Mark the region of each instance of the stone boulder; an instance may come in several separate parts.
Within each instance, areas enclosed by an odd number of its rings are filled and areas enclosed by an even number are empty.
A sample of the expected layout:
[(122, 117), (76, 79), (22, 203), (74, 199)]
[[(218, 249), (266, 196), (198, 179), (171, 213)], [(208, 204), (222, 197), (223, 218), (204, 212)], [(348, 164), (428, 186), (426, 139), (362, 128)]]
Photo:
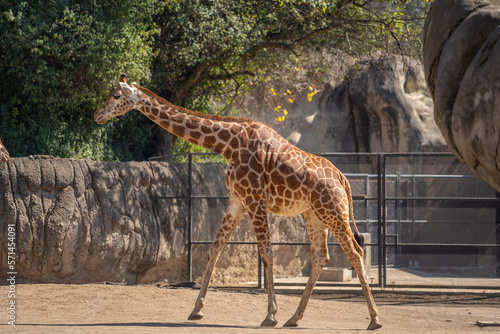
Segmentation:
[[(286, 107), (288, 114), (283, 122), (275, 122), (276, 113), (269, 112), (276, 107), (267, 103), (265, 95), (269, 88), (256, 89), (245, 101), (246, 107), (254, 118), (271, 125), (287, 139), (300, 148), (310, 152), (407, 152), (442, 151), (445, 146), (445, 142), (433, 119), (433, 102), (426, 86), (423, 67), (418, 61), (397, 56), (381, 56), (359, 61), (352, 60), (350, 64), (342, 68), (335, 63), (329, 64), (329, 73), (324, 73), (325, 81), (317, 87), (318, 93), (309, 101), (307, 94), (311, 92), (307, 88), (299, 94), (297, 101), (290, 104), (285, 101), (282, 109)], [(279, 96), (293, 88), (284, 84), (272, 83)]]
[(458, 159), (467, 164), (478, 177), (500, 192), (500, 42), (500, 0), (470, 0), (435, 0), (431, 6), (425, 22), (423, 37), (424, 45), (424, 64), (425, 76), (434, 101), (434, 118), (450, 149)]

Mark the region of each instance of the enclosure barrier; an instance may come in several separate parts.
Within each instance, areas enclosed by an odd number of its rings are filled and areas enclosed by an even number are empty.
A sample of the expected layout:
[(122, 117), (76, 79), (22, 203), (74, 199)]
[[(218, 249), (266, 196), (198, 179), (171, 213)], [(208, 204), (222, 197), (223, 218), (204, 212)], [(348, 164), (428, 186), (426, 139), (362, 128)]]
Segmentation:
[[(375, 249), (375, 260), (378, 271), (378, 282), (372, 285), (383, 288), (387, 286), (388, 280), (387, 267), (400, 267), (418, 269), (422, 261), (427, 262), (427, 268), (440, 267), (440, 260), (433, 260), (432, 255), (453, 257), (459, 265), (456, 270), (471, 270), (472, 268), (460, 262), (460, 255), (466, 254), (467, 258), (484, 264), (475, 266), (482, 270), (487, 270), (489, 277), (500, 277), (500, 195), (475, 177), (466, 166), (462, 164), (450, 153), (320, 153), (319, 155), (332, 161), (350, 181), (353, 189), (353, 202), (364, 214), (364, 218), (356, 217), (357, 226), (364, 226), (364, 231), (371, 234), (373, 241), (364, 245)], [(192, 219), (193, 201), (203, 199), (228, 199), (228, 196), (193, 196), (192, 173), (193, 157), (211, 155), (216, 155), (209, 153), (186, 153), (183, 157), (187, 157), (187, 171), (188, 175), (187, 196), (157, 197), (168, 199), (183, 199), (187, 201), (188, 279), (193, 281), (193, 245), (210, 245), (212, 240), (193, 240), (193, 224)], [(438, 240), (441, 235), (432, 236), (434, 232), (440, 234), (441, 230), (456, 231), (445, 242)], [(273, 242), (272, 245), (308, 246), (309, 242)], [(262, 289), (262, 262), (258, 254), (258, 287)], [(257, 241), (228, 241), (227, 245), (257, 245)], [(153, 157), (149, 159), (155, 161), (171, 161), (180, 155)], [(466, 238), (484, 226), (486, 227), (473, 243)], [(364, 183), (364, 194), (359, 194), (353, 185)], [(466, 226), (464, 237), (456, 226), (461, 227)], [(499, 284), (480, 288), (500, 289)], [(399, 285), (399, 287), (420, 287), (414, 284)], [(444, 286), (431, 284), (424, 287), (431, 288)], [(456, 288), (472, 288), (476, 286), (452, 286)], [(328, 246), (340, 246), (335, 242), (329, 242)], [(431, 235), (429, 242), (427, 235)]]

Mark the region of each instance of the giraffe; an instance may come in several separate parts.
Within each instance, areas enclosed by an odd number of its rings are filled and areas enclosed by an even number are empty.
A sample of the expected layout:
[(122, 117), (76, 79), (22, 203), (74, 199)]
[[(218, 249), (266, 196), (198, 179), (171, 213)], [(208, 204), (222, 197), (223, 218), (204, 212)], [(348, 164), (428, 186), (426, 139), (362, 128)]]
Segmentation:
[(107, 100), (93, 115), (97, 124), (105, 124), (109, 119), (124, 114), (134, 108), (176, 136), (224, 156), (230, 162), (225, 181), (229, 196), (229, 204), (226, 210), (221, 227), (209, 250), (209, 258), (195, 306), (188, 320), (200, 320), (203, 316), (202, 310), (213, 270), (221, 251), (244, 215), (248, 213), (256, 236), (267, 280), (268, 305), (266, 317), (260, 326), (276, 326), (277, 305), (273, 277), (273, 260), (267, 212), (288, 217), (303, 214), (309, 234), (312, 257), (311, 273), (296, 312), (283, 326), (296, 327), (302, 318), (316, 282), (323, 268), (329, 260), (327, 241), (328, 230), (334, 235), (356, 270), (367, 304), (371, 320), (368, 330), (380, 328), (379, 314), (369, 287), (362, 259), (363, 255), (358, 230), (353, 219), (355, 233), (350, 229), (349, 214), (353, 217), (352, 195), (349, 183), (345, 176), (328, 160), (303, 151), (291, 144), (269, 126), (248, 118), (234, 118), (202, 114), (176, 106), (135, 83), (127, 84), (127, 76), (122, 73), (119, 84), (110, 90)]
[(8, 161), (10, 158), (9, 154), (2, 142), (0, 138), (0, 160), (4, 162)]

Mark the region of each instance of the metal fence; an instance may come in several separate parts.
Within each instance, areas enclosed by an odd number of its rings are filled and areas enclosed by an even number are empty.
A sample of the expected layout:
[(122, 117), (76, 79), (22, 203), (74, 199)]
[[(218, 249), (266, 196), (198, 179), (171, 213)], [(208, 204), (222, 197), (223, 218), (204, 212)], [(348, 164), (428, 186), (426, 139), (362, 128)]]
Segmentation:
[[(355, 219), (360, 231), (369, 234), (371, 240), (365, 247), (370, 248), (372, 268), (377, 272), (375, 286), (384, 287), (390, 284), (403, 287), (418, 287), (422, 284), (413, 279), (395, 279), (395, 269), (410, 276), (415, 275), (422, 277), (449, 277), (448, 287), (475, 287), (477, 280), (470, 280), (466, 283), (460, 282), (461, 278), (491, 279), (481, 283), (481, 288), (500, 289), (500, 270), (500, 195), (490, 187), (476, 178), (469, 169), (449, 153), (325, 153), (319, 154), (333, 162), (349, 179), (353, 193)], [(186, 160), (188, 173), (187, 196), (183, 197), (187, 202), (188, 212), (188, 279), (193, 280), (193, 246), (211, 244), (211, 240), (193, 240), (193, 224), (192, 219), (193, 201), (204, 199), (227, 199), (227, 196), (193, 196), (192, 172), (193, 158), (207, 153), (189, 153)], [(306, 246), (307, 242), (286, 242), (272, 243), (278, 246)], [(259, 257), (257, 285), (262, 286), (262, 268)], [(228, 244), (256, 245), (256, 241), (229, 241)], [(443, 287), (443, 284), (435, 284), (429, 279), (426, 287)], [(329, 247), (340, 247), (332, 237), (329, 241)], [(149, 160), (168, 160), (168, 157), (154, 157)]]

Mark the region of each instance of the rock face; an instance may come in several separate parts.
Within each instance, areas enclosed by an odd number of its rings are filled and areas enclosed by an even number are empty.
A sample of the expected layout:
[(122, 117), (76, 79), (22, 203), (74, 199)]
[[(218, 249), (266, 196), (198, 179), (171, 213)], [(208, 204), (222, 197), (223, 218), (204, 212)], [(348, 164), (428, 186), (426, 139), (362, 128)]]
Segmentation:
[(434, 101), (434, 118), (450, 149), (456, 157), (467, 164), (478, 177), (500, 192), (500, 34), (500, 1), (496, 0), (487, 1), (477, 0), (435, 0), (431, 6), (424, 27), (424, 63), (426, 79)]
[[(360, 61), (343, 70), (331, 64), (331, 73), (326, 75), (325, 83), (318, 87), (318, 93), (309, 101), (307, 96), (309, 90), (305, 90), (294, 103), (282, 105), (289, 112), (282, 124), (276, 124), (275, 114), (268, 112), (275, 107), (265, 102), (264, 91), (257, 89), (247, 101), (247, 109), (251, 111), (252, 116), (271, 125), (287, 139), (300, 148), (310, 152), (414, 152), (442, 150), (446, 144), (433, 119), (433, 103), (426, 86), (422, 65), (417, 61), (396, 56)], [(281, 95), (291, 87), (282, 86), (277, 93)], [(339, 77), (346, 78), (339, 82), (334, 79)]]
[[(187, 234), (188, 208), (186, 200), (171, 197), (187, 196), (187, 165), (162, 162), (133, 162), (125, 163), (62, 159), (49, 157), (13, 158), (0, 166), (0, 276), (9, 271), (7, 263), (8, 225), (14, 224), (17, 257), (15, 267), (19, 277), (44, 282), (77, 283), (107, 281), (118, 281), (131, 283), (164, 281), (175, 282), (187, 280)], [(214, 273), (214, 283), (230, 283), (257, 280), (257, 247), (252, 245), (227, 246), (222, 254)], [(193, 200), (193, 240), (200, 241), (213, 240), (220, 226), (228, 201), (224, 199)], [(193, 164), (193, 196), (227, 196), (224, 182), (225, 164)], [(308, 258), (308, 246), (293, 251), (277, 247), (275, 254), (277, 275), (300, 275)], [(308, 241), (303, 221), (297, 217), (284, 221), (272, 216), (273, 241), (297, 240)], [(208, 259), (207, 252), (209, 245), (198, 245), (193, 248), (193, 279), (200, 280)], [(250, 223), (246, 215), (234, 235), (233, 240), (256, 241)]]
[[(135, 281), (143, 273), (155, 265), (159, 258), (158, 249), (165, 240), (175, 240), (178, 233), (183, 233), (183, 229), (177, 229), (167, 215), (156, 215), (155, 197), (168, 195), (165, 184), (175, 184), (182, 190), (182, 173), (174, 168), (167, 169), (160, 163), (105, 163), (88, 161), (50, 158), (23, 158), (12, 159), (1, 167), (0, 180), (0, 225), (4, 230), (10, 222), (16, 225), (17, 250), (19, 257), (16, 263), (16, 270), (24, 278), (49, 282), (89, 282), (107, 280)], [(184, 248), (185, 244), (168, 242), (168, 252)], [(6, 257), (2, 256), (2, 268), (6, 268)], [(2, 239), (2, 248), (7, 244)]]

